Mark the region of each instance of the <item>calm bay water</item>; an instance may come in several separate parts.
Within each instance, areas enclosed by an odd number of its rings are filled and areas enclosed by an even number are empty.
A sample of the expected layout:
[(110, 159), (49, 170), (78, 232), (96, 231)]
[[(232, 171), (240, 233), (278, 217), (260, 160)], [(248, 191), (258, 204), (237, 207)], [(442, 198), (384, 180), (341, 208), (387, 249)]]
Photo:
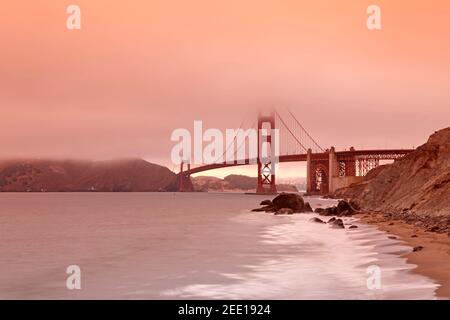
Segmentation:
[[(216, 298), (243, 299), (413, 299), (417, 298), (432, 299), (438, 285), (429, 279), (411, 272), (414, 266), (407, 263), (399, 254), (412, 250), (396, 240), (388, 239), (386, 234), (371, 226), (361, 225), (351, 218), (345, 222), (359, 225), (359, 229), (345, 230), (333, 229), (326, 225), (309, 222), (313, 214), (301, 214), (290, 216), (275, 216), (263, 213), (252, 213), (248, 210), (258, 206), (259, 202), (268, 197), (242, 194), (170, 193), (31, 193), (24, 194), (0, 193), (0, 299), (7, 299), (208, 299)], [(67, 290), (66, 285), (66, 267), (77, 264), (81, 269), (81, 290)], [(381, 289), (371, 290), (367, 289), (367, 268), (371, 265), (378, 265), (381, 271)], [(310, 199), (313, 207), (331, 205), (333, 200)]]

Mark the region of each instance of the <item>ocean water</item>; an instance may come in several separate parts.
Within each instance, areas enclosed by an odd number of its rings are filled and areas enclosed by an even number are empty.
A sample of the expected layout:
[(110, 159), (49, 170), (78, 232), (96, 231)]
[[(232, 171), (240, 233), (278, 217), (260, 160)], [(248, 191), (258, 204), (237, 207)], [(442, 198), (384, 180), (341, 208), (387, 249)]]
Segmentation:
[[(265, 196), (237, 194), (187, 193), (4, 193), (0, 195), (0, 299), (297, 299), (434, 299), (438, 284), (430, 279), (412, 272), (415, 266), (407, 263), (400, 255), (412, 249), (397, 240), (388, 239), (388, 235), (372, 226), (363, 225), (353, 218), (346, 219), (345, 223), (359, 225), (357, 229), (333, 229), (329, 225), (314, 223), (309, 220), (316, 214), (302, 214), (283, 216), (250, 212)], [(78, 265), (81, 271), (81, 290), (70, 290), (66, 288), (67, 268), (71, 265)], [(313, 207), (333, 205), (333, 200), (310, 198)], [(370, 270), (379, 270), (379, 286), (370, 285), (374, 275)]]

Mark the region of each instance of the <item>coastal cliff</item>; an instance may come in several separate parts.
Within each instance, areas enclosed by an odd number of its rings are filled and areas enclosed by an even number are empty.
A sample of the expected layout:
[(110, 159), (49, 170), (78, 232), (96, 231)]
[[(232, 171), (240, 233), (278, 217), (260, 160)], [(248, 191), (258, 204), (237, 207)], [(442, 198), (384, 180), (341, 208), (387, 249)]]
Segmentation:
[(450, 127), (436, 132), (430, 136), (427, 142), (403, 158), (391, 164), (378, 167), (370, 172), (363, 181), (353, 184), (349, 187), (337, 190), (334, 196), (338, 198), (357, 199), (362, 210), (381, 212), (388, 217), (401, 219), (433, 231), (450, 232)]

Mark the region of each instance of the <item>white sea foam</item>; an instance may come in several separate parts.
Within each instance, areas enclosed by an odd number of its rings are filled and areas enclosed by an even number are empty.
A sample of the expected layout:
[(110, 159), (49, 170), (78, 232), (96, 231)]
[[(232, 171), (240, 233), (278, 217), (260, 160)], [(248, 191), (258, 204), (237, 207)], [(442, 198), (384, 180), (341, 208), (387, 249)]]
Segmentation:
[[(164, 291), (162, 295), (184, 298), (247, 299), (435, 299), (434, 291), (439, 286), (429, 279), (410, 271), (416, 267), (408, 263), (398, 254), (412, 250), (398, 241), (387, 238), (387, 234), (371, 226), (361, 224), (354, 218), (343, 219), (345, 223), (358, 224), (358, 229), (333, 229), (329, 225), (316, 223), (309, 221), (316, 214), (301, 214), (289, 216), (275, 216), (262, 213), (247, 213), (238, 217), (240, 223), (269, 222), (261, 234), (260, 240), (262, 260), (258, 265), (244, 266), (246, 271), (239, 274), (221, 274), (224, 280), (219, 283), (197, 283)], [(381, 288), (372, 290), (367, 288), (367, 268), (370, 264), (378, 266), (381, 271)]]

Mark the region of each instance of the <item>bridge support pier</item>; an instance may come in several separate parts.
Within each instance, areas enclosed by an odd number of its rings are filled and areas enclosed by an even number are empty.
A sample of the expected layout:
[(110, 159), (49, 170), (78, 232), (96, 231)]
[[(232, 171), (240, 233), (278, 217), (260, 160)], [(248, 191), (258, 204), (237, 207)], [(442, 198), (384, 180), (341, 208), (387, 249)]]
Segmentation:
[(328, 170), (329, 168), (328, 181), (329, 185), (328, 186), (328, 191), (330, 194), (334, 193), (336, 189), (335, 186), (335, 178), (339, 178), (339, 163), (336, 156), (335, 149), (336, 148), (332, 147), (331, 148), (329, 152), (329, 161)]
[(311, 194), (313, 190), (312, 189), (312, 173), (313, 175), (312, 168), (312, 151), (313, 150), (309, 149), (307, 151), (307, 155), (306, 174), (306, 192), (307, 194)]
[[(181, 163), (180, 167), (180, 171), (177, 177), (178, 191), (181, 192), (194, 192), (194, 188), (189, 174), (184, 172), (184, 163)], [(190, 169), (190, 164), (188, 164), (188, 172)]]

